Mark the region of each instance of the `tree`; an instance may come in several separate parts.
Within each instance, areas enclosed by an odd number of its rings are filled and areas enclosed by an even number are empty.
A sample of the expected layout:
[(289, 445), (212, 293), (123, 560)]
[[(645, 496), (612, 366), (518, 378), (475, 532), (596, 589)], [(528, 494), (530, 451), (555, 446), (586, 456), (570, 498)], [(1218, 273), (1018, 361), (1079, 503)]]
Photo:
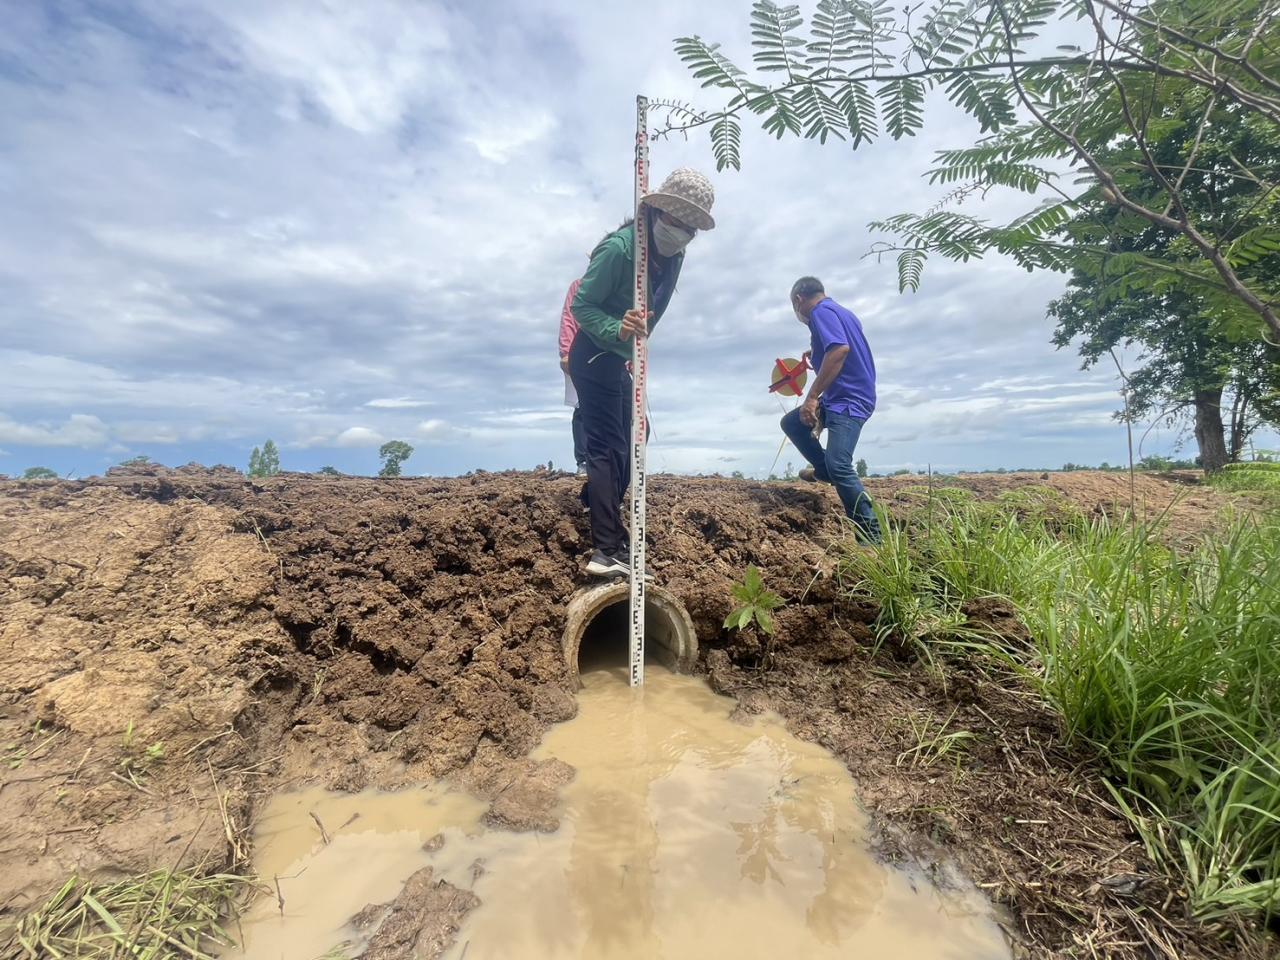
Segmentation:
[(120, 462), (117, 466), (124, 467), (140, 467), (152, 465), (153, 461), (146, 455), (138, 455)]
[[(1140, 345), (1144, 367), (1124, 376), (1128, 403), (1116, 416), (1131, 423), (1154, 416), (1157, 422), (1192, 424), (1204, 469), (1211, 474), (1240, 456), (1249, 437), (1280, 407), (1280, 349), (1240, 332), (1200, 283), (1173, 273), (1151, 286), (1131, 288), (1126, 271), (1110, 269), (1106, 262), (1083, 261), (1073, 269), (1067, 295), (1049, 305), (1049, 315), (1059, 322), (1053, 341), (1061, 348), (1077, 338), (1086, 369), (1120, 345)], [(1232, 174), (1233, 162), (1248, 167), (1266, 163), (1275, 146), (1238, 113), (1222, 116), (1211, 130), (1202, 125), (1207, 98), (1196, 94), (1168, 114), (1147, 136), (1147, 149), (1163, 169), (1176, 169), (1196, 149), (1201, 159), (1181, 172), (1180, 203), (1216, 234), (1225, 235), (1234, 223), (1246, 232), (1280, 228), (1280, 212), (1259, 183)], [(1082, 212), (1067, 223), (1063, 232), (1084, 244), (1107, 244), (1116, 256), (1140, 255), (1153, 260), (1172, 261), (1182, 240), (1094, 195), (1081, 200)], [(1135, 145), (1125, 142), (1098, 150), (1098, 157), (1116, 171), (1128, 195), (1150, 205), (1159, 201), (1163, 189), (1156, 176), (1138, 159)], [(1240, 274), (1262, 290), (1272, 282), (1264, 273), (1280, 266), (1274, 255), (1240, 266)], [(1224, 430), (1224, 393), (1230, 397), (1228, 430)]]
[(280, 472), (280, 466), (278, 449), (272, 439), (267, 439), (261, 449), (255, 447), (251, 454), (247, 474), (253, 477), (261, 477), (274, 476)]
[[(848, 139), (856, 149), (885, 133), (895, 139), (916, 134), (923, 127), (926, 92), (937, 88), (977, 123), (981, 138), (971, 146), (939, 152), (928, 178), (951, 191), (925, 214), (902, 214), (871, 225), (897, 238), (872, 248), (877, 255), (896, 254), (901, 289), (916, 289), (930, 254), (967, 262), (995, 249), (1029, 269), (1109, 268), (1127, 273), (1130, 289), (1155, 289), (1171, 276), (1197, 284), (1232, 321), (1280, 341), (1280, 319), (1272, 285), (1247, 268), (1280, 252), (1280, 232), (1273, 224), (1250, 230), (1242, 222), (1208, 223), (1183, 198), (1186, 177), (1205, 162), (1203, 152), (1227, 117), (1237, 117), (1273, 146), (1280, 138), (1280, 0), (1157, 0), (1139, 5), (1117, 0), (938, 0), (896, 9), (885, 0), (820, 0), (805, 38), (799, 8), (755, 0), (751, 14), (753, 62), (761, 76), (750, 75), (712, 44), (696, 36), (676, 39), (676, 52), (702, 84), (723, 94), (722, 102), (708, 110), (675, 100), (656, 103), (668, 113), (659, 136), (708, 126), (718, 168), (740, 168), (740, 118), (747, 112), (758, 114), (766, 132), (817, 139)], [(1063, 226), (1096, 196), (1171, 238), (1169, 250), (1160, 258), (1136, 251), (1118, 256), (1108, 245), (1063, 235)], [(1005, 224), (995, 224), (950, 208), (997, 188), (1050, 195), (1035, 208)], [(1088, 48), (1069, 48), (1053, 56), (1032, 55), (1042, 29), (1081, 19), (1093, 33)], [(1189, 104), (1200, 113), (1184, 154), (1171, 164), (1153, 151), (1169, 120)], [(1240, 158), (1223, 174), (1255, 182), (1274, 207), (1280, 152), (1252, 164)], [(1156, 196), (1132, 195), (1126, 187), (1135, 163), (1160, 187)], [(1127, 148), (1125, 165), (1117, 166), (1104, 155), (1118, 144)], [(1065, 161), (1075, 177), (1064, 178), (1057, 169)]]
[(325, 465), (319, 470), (319, 474), (331, 476), (342, 476), (342, 473), (332, 466), (330, 465)]
[(51, 469), (43, 466), (34, 466), (26, 469), (22, 476), (22, 480), (57, 479), (59, 475)]
[(856, 462), (855, 467), (857, 476), (861, 478), (866, 478), (868, 475), (868, 466), (865, 459), (859, 458)]
[(382, 464), (379, 475), (383, 477), (397, 477), (401, 475), (401, 464), (410, 458), (414, 450), (412, 446), (402, 441), (389, 441), (380, 447), (379, 454)]

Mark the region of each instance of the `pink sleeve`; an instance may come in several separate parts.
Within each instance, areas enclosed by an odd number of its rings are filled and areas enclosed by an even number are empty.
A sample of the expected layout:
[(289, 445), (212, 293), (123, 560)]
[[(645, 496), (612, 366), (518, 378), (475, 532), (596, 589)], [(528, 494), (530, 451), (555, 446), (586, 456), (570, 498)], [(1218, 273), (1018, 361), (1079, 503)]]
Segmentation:
[(559, 354), (561, 358), (567, 357), (578, 330), (578, 324), (572, 313), (572, 303), (582, 282), (579, 278), (571, 284), (564, 303), (559, 330)]

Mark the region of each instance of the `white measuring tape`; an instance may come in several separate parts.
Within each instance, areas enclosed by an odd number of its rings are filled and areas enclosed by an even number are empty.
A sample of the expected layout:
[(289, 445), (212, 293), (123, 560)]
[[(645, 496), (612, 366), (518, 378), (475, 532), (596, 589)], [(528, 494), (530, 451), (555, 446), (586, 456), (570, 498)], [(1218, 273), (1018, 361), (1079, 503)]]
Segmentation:
[[(633, 337), (633, 384), (631, 473), (630, 574), (630, 686), (642, 686), (644, 679), (646, 528), (645, 506), (647, 421), (646, 416), (647, 337)], [(648, 193), (649, 163), (646, 98), (638, 95), (635, 158), (635, 180), (634, 309), (647, 319), (648, 309), (648, 232), (641, 199)]]

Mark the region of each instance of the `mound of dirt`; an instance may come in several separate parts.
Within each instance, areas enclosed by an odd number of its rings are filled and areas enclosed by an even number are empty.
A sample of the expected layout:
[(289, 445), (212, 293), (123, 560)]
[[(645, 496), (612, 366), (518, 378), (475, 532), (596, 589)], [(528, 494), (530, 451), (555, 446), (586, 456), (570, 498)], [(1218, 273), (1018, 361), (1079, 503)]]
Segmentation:
[[(187, 858), (237, 862), (257, 798), (312, 781), (334, 788), (395, 787), (453, 774), (495, 801), (489, 819), (514, 829), (554, 829), (555, 791), (571, 772), (525, 759), (550, 724), (572, 717), (576, 707), (560, 645), (568, 599), (581, 585), (589, 532), (574, 477), (543, 472), (393, 480), (288, 475), (253, 481), (231, 471), (147, 468), (82, 482), (0, 483), (0, 731), (12, 762), (0, 790), (0, 903), (8, 915), (27, 909), (71, 872), (135, 871)], [(651, 567), (692, 616), (711, 682), (750, 709), (777, 708), (801, 735), (823, 743), (846, 761), (897, 850), (940, 864), (953, 855), (1012, 915), (1025, 941), (1064, 957), (1153, 942), (1143, 927), (1157, 921), (1182, 957), (1221, 955), (1210, 931), (1186, 922), (1178, 895), (1157, 877), (1121, 818), (1103, 802), (1088, 760), (1063, 748), (1054, 718), (1026, 694), (959, 666), (943, 681), (891, 646), (872, 654), (873, 605), (842, 598), (826, 574), (841, 523), (831, 488), (702, 478), (651, 478)], [(721, 626), (732, 605), (730, 589), (751, 563), (786, 600), (771, 670), (757, 670), (761, 652), (730, 643)], [(1131, 495), (1126, 477), (1055, 475), (1048, 481), (1014, 476), (960, 478), (953, 483), (985, 498), (1042, 485), (1085, 512), (1124, 510)], [(975, 734), (962, 764), (913, 764), (911, 724), (945, 722)], [(1193, 491), (1173, 509), (1178, 528), (1188, 533), (1213, 519), (1221, 504), (1205, 491)], [(872, 482), (872, 495), (903, 510), (918, 502), (924, 477)], [(1162, 509), (1184, 489), (1142, 476), (1139, 497)], [(395, 943), (436, 941), (449, 926), (386, 927)], [(1017, 629), (1004, 611), (982, 610), (974, 616)], [(1131, 875), (1141, 881), (1118, 887), (1108, 878)]]

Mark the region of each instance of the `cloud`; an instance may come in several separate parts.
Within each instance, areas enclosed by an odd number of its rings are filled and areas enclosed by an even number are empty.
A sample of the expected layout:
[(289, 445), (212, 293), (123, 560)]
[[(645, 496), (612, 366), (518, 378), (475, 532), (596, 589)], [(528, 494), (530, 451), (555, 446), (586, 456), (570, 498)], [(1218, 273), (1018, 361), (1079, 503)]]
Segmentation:
[(455, 442), (470, 436), (469, 432), (458, 428), (449, 422), (439, 419), (429, 419), (418, 424), (415, 432), (417, 437), (423, 440), (439, 443)]
[(434, 401), (407, 397), (397, 398), (379, 398), (368, 401), (364, 404), (366, 407), (378, 409), (406, 409), (426, 407), (434, 405)]
[[(435, 474), (569, 461), (572, 440), (554, 342), (565, 287), (583, 271), (589, 249), (631, 209), (634, 92), (711, 102), (671, 52), (672, 37), (697, 33), (749, 51), (749, 26), (742, 0), (654, 1), (643, 10), (565, 0), (452, 4), (224, 0), (215, 4), (69, 2), (13, 5), (0, 38), (0, 105), (7, 135), (0, 144), (0, 329), (0, 438), (14, 459), (48, 447), (50, 466), (77, 467), (77, 447), (105, 457), (115, 444), (175, 461), (239, 462), (268, 435), (281, 445), (288, 468), (368, 469), (366, 450), (392, 437), (419, 443), (414, 465)], [(704, 471), (726, 463), (760, 475), (778, 455), (782, 407), (765, 391), (774, 357), (798, 355), (807, 342), (786, 301), (793, 280), (812, 272), (863, 318), (878, 363), (881, 403), (858, 448), (875, 470), (882, 460), (1008, 465), (1039, 449), (1049, 461), (1118, 461), (1124, 451), (1113, 378), (1050, 346), (1044, 305), (1061, 291), (1061, 277), (1026, 273), (1003, 260), (929, 264), (920, 294), (899, 296), (893, 266), (866, 259), (869, 220), (930, 206), (939, 194), (921, 178), (936, 149), (972, 142), (973, 126), (932, 102), (922, 136), (863, 149), (771, 138), (746, 124), (742, 172), (715, 174), (717, 229), (694, 240), (674, 303), (651, 342), (654, 469)], [(653, 143), (654, 178), (679, 165), (714, 168), (705, 135)], [(975, 212), (1012, 215), (1035, 201), (1021, 198)]]
[(387, 441), (381, 434), (369, 428), (361, 426), (354, 426), (342, 431), (333, 441), (333, 446), (341, 448), (366, 448), (380, 446)]
[(106, 426), (97, 416), (86, 414), (73, 414), (62, 424), (56, 426), (48, 423), (22, 424), (0, 414), (0, 441), (27, 446), (97, 448), (108, 446), (111, 442), (111, 436)]

